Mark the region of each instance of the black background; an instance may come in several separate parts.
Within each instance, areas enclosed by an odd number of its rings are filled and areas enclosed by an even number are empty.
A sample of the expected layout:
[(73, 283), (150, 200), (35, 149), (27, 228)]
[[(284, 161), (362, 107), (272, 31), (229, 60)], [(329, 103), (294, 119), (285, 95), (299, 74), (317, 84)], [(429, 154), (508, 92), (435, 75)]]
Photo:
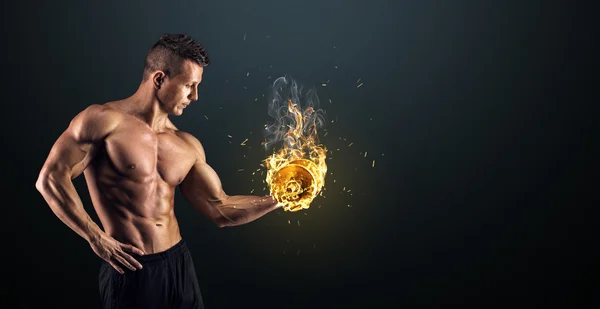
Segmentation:
[[(162, 33), (187, 33), (205, 45), (213, 63), (205, 70), (198, 100), (172, 121), (182, 130), (192, 133), (203, 143), (209, 164), (217, 171), (228, 194), (264, 194), (261, 174), (252, 175), (267, 154), (260, 146), (260, 131), (269, 119), (265, 96), (272, 79), (288, 74), (307, 88), (315, 87), (328, 118), (327, 133), (320, 141), (331, 150), (324, 196), (316, 199), (309, 210), (297, 213), (273, 212), (245, 226), (220, 229), (196, 212), (177, 193), (175, 205), (183, 236), (192, 250), (206, 308), (329, 308), (390, 306), (431, 307), (453, 304), (487, 307), (503, 304), (512, 307), (544, 307), (558, 302), (576, 308), (591, 304), (593, 285), (584, 281), (592, 261), (591, 210), (598, 205), (591, 162), (599, 155), (592, 135), (598, 114), (597, 101), (587, 91), (594, 70), (592, 20), (575, 16), (575, 9), (553, 1), (363, 1), (174, 1), (56, 1), (3, 4), (3, 175), (3, 234), (2, 301), (14, 303), (5, 308), (100, 308), (97, 279), (99, 260), (86, 242), (56, 218), (33, 185), (53, 143), (77, 113), (87, 106), (129, 97), (141, 81), (144, 55)], [(90, 215), (96, 220), (83, 177), (74, 181)]]

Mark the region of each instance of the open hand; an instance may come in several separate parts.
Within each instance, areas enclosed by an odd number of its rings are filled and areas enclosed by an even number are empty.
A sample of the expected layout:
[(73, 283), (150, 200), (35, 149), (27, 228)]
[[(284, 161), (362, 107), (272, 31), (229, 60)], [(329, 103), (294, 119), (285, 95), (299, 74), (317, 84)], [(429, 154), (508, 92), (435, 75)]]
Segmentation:
[(90, 241), (90, 245), (94, 252), (101, 258), (107, 262), (116, 270), (121, 274), (125, 274), (121, 266), (124, 266), (133, 271), (138, 269), (142, 269), (142, 265), (129, 254), (132, 253), (139, 255), (144, 255), (143, 251), (131, 245), (121, 243), (112, 237), (106, 234), (102, 234), (101, 236)]

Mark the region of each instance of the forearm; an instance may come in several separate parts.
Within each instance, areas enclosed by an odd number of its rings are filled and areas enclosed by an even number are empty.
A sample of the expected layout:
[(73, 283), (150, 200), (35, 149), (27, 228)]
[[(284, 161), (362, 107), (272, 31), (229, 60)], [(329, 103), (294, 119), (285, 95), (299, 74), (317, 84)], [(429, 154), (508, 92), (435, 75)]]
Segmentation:
[(98, 238), (103, 232), (100, 228), (90, 217), (84, 208), (81, 200), (69, 176), (58, 174), (52, 174), (48, 175), (42, 175), (36, 184), (36, 187), (52, 210), (55, 215), (65, 224), (88, 242)]
[(278, 207), (277, 202), (272, 196), (248, 196), (238, 195), (236, 196), (230, 196), (222, 201), (220, 205), (217, 205), (217, 209), (221, 215), (221, 219), (219, 223), (220, 226), (234, 226), (244, 224), (255, 220), (270, 212)]

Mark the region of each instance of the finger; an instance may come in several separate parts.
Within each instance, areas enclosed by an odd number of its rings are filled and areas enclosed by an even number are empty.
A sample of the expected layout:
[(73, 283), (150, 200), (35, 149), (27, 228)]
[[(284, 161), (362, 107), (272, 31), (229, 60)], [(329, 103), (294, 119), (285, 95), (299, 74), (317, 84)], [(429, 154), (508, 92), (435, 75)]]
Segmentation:
[(143, 267), (135, 258), (128, 254), (124, 252), (123, 253), (123, 257), (138, 269), (142, 269)]
[(129, 269), (133, 271), (135, 271), (136, 270), (134, 266), (129, 263), (126, 259), (119, 255), (119, 254), (123, 254), (119, 252), (113, 256), (115, 257), (114, 258), (120, 263), (125, 266)]
[(145, 254), (142, 250), (131, 245), (129, 245), (123, 244), (122, 247), (123, 250), (128, 252), (133, 253), (140, 255), (144, 255)]
[(124, 271), (112, 261), (108, 260), (107, 261), (115, 270), (121, 274), (124, 274)]

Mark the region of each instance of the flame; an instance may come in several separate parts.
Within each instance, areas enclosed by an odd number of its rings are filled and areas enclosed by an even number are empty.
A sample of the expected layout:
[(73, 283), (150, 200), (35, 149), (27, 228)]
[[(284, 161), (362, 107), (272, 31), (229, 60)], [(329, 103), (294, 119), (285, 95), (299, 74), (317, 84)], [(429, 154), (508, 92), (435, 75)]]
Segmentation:
[(321, 191), (324, 185), (327, 168), (325, 161), (327, 149), (319, 144), (317, 131), (319, 116), (313, 107), (309, 106), (303, 110), (291, 99), (287, 99), (287, 112), (279, 115), (278, 124), (284, 124), (284, 118), (290, 120), (291, 125), (286, 123), (284, 132), (280, 137), (284, 141), (283, 147), (263, 161), (267, 169), (266, 182), (270, 188), (270, 193), (282, 206), (284, 210), (293, 212), (308, 208), (313, 200)]

